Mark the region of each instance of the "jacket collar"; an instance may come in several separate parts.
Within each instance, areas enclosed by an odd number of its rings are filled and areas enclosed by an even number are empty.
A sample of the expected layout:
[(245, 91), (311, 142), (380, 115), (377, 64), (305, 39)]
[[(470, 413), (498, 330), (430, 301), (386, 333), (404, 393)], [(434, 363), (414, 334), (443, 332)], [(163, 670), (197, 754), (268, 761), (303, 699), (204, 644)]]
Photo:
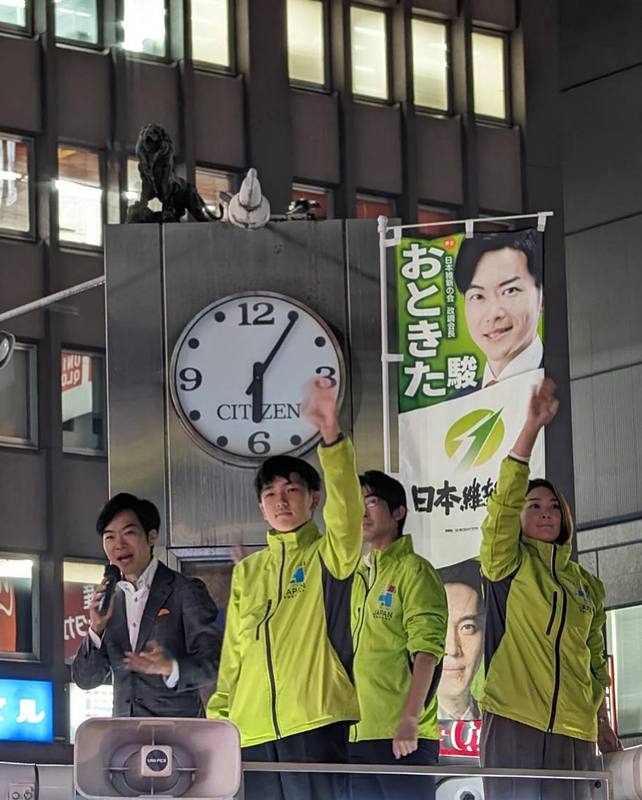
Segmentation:
[(272, 553), (276, 553), (280, 551), (283, 544), (287, 550), (296, 550), (308, 546), (321, 535), (317, 526), (314, 520), (310, 520), (296, 530), (288, 532), (280, 532), (272, 529), (267, 532), (267, 541), (268, 547)]
[(406, 555), (414, 553), (411, 535), (402, 535), (391, 543), (385, 550), (372, 549), (364, 559), (366, 565), (371, 564), (376, 561), (383, 563), (398, 561)]
[(570, 560), (572, 549), (570, 540), (563, 544), (556, 544), (539, 540), (522, 535), (522, 539), (525, 545), (531, 549), (535, 550), (540, 559), (550, 567), (553, 557), (553, 551), (555, 551), (555, 565), (559, 568), (564, 568)]

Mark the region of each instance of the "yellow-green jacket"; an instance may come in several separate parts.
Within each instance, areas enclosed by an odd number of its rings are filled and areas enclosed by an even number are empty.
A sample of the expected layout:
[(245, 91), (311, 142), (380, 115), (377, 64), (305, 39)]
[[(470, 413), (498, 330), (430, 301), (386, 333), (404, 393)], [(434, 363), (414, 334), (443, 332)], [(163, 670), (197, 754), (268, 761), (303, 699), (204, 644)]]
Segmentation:
[(359, 564), (352, 588), (352, 622), (354, 649), (354, 673), (362, 719), (350, 728), (350, 741), (394, 738), (409, 690), (414, 656), (419, 652), (434, 654), (438, 663), (419, 723), (419, 738), (438, 739), (436, 689), (441, 673), (441, 663), (444, 653), (447, 622), (447, 600), (442, 582), (432, 565), (414, 552), (411, 537), (405, 534), (383, 551), (374, 550)]
[(528, 487), (529, 466), (509, 457), (503, 461), (497, 486), (488, 503), (488, 512), (482, 527), (481, 559), (486, 605), (485, 671), (486, 679), (480, 705), (484, 710), (542, 730), (590, 741), (597, 739), (596, 714), (610, 683), (603, 639), (605, 613), (603, 583), (571, 559), (571, 536), (565, 544), (547, 543), (520, 535), (520, 517)]
[(240, 729), (242, 747), (258, 744), (341, 721), (351, 721), (359, 718), (355, 688), (351, 679), (352, 647), (350, 632), (350, 593), (352, 577), (361, 553), (363, 502), (351, 441), (344, 439), (331, 447), (318, 447), (325, 482), (326, 500), (324, 510), (326, 534), (322, 536), (313, 520), (291, 533), (267, 532), (267, 548), (240, 561), (234, 569), (217, 688), (207, 707), (207, 717), (231, 719)]

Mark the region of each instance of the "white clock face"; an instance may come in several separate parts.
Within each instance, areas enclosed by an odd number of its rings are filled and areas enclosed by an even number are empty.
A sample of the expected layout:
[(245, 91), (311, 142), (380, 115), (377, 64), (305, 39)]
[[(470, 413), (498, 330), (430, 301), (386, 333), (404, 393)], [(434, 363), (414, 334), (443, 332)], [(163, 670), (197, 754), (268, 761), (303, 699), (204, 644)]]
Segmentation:
[(181, 420), (193, 439), (209, 453), (229, 463), (253, 467), (268, 456), (285, 453), (297, 456), (311, 448), (318, 439), (317, 430), (302, 416), (301, 407), (305, 385), (311, 378), (323, 376), (337, 383), (340, 401), (343, 394), (345, 370), (340, 348), (331, 330), (315, 313), (298, 302), (278, 294), (267, 292), (252, 292), (229, 296), (213, 303), (202, 311), (186, 326), (175, 347), (170, 370), (172, 399)]

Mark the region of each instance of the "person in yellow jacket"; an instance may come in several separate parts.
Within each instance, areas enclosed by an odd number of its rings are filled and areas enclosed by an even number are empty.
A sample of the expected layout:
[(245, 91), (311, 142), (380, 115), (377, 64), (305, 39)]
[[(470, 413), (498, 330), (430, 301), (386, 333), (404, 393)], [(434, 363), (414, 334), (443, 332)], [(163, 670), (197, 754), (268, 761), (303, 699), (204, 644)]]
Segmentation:
[[(364, 499), (363, 536), (368, 549), (357, 570), (352, 588), (352, 623), (354, 650), (354, 674), (362, 719), (351, 726), (349, 752), (351, 763), (435, 766), (438, 760), (439, 748), (436, 688), (440, 677), (447, 629), (447, 599), (441, 579), (428, 561), (414, 553), (411, 536), (403, 534), (406, 512), (406, 497), (403, 485), (384, 473), (373, 469), (360, 477)], [(363, 774), (351, 776), (352, 800), (425, 800), (435, 794), (432, 777)]]
[[(302, 459), (279, 455), (265, 460), (254, 478), (260, 509), (269, 526), (266, 548), (243, 559), (234, 567), (217, 688), (207, 707), (207, 717), (229, 719), (239, 727), (244, 761), (341, 763), (347, 760), (348, 723), (359, 718), (359, 708), (352, 678), (352, 646), (349, 615), (351, 581), (361, 552), (363, 503), (351, 442), (338, 429), (336, 392), (326, 379), (317, 379), (303, 405), (302, 412), (320, 430), (322, 440), (318, 452), (325, 480), (326, 502), (324, 507), (325, 535), (321, 534), (312, 517), (320, 501), (320, 477), (316, 470)], [(347, 795), (347, 775), (316, 773), (246, 772), (245, 797), (263, 800), (326, 800)]]
[[(558, 408), (554, 383), (547, 378), (532, 394), (525, 423), (509, 456), (503, 462), (482, 528), (481, 564), (486, 604), (485, 682), (480, 704), (483, 712), (480, 751), (482, 767), (583, 770), (594, 768), (596, 741), (603, 753), (620, 748), (619, 741), (610, 727), (605, 705), (605, 689), (610, 685), (603, 635), (605, 617), (603, 584), (571, 558), (573, 521), (569, 506), (556, 488), (546, 479), (529, 480), (528, 462), (538, 434), (554, 417)], [(509, 798), (570, 800), (588, 795), (588, 785), (565, 781), (492, 779), (484, 779), (485, 800)]]

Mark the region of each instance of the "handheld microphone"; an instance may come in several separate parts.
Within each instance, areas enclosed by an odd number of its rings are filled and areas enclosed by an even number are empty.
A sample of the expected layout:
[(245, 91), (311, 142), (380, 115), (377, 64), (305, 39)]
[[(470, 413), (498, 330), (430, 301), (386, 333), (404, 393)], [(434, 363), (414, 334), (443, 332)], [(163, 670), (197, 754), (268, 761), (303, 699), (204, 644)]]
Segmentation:
[(112, 564), (107, 564), (104, 571), (104, 576), (107, 580), (107, 584), (99, 605), (98, 610), (101, 615), (105, 615), (107, 613), (116, 585), (121, 579), (121, 573), (118, 567)]

